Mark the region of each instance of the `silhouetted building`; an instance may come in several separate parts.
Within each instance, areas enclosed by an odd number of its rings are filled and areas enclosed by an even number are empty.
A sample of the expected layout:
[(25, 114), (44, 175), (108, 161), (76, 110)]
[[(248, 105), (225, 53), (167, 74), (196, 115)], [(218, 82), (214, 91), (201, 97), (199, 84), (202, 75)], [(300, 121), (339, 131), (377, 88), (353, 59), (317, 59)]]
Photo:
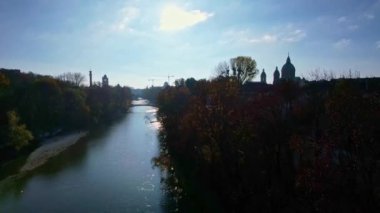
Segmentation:
[(109, 86), (108, 78), (105, 74), (102, 78), (102, 86), (104, 87)]
[(90, 82), (89, 83), (91, 88), (92, 86), (92, 72), (90, 69), (89, 74), (89, 80)]
[(261, 83), (266, 83), (264, 84), (268, 83), (266, 81), (266, 74), (264, 68), (261, 74)]
[(277, 66), (276, 65), (276, 70), (274, 71), (273, 78), (273, 84), (277, 84), (279, 82), (280, 78), (280, 73)]
[(243, 96), (249, 97), (253, 97), (253, 95), (261, 93), (264, 93), (270, 90), (272, 86), (262, 82), (246, 82), (246, 83), (242, 85), (242, 89), (241, 91)]
[(281, 70), (281, 79), (288, 80), (295, 80), (295, 71), (296, 71), (294, 66), (291, 62), (289, 55), (288, 56), (286, 62), (283, 66)]

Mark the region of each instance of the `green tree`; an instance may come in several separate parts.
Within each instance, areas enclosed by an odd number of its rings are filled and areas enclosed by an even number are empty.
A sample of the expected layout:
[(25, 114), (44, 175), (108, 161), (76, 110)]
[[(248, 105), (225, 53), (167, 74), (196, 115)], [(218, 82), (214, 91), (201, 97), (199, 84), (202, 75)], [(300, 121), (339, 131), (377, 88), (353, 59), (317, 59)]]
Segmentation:
[(69, 129), (71, 128), (76, 129), (84, 128), (88, 124), (90, 115), (90, 108), (86, 104), (86, 95), (84, 91), (79, 89), (71, 88), (65, 88), (62, 95), (63, 96), (62, 109), (62, 121), (64, 125), (64, 128)]
[(256, 61), (250, 57), (246, 56), (238, 56), (238, 57), (230, 59), (230, 64), (232, 72), (233, 71), (232, 75), (237, 78), (238, 82), (242, 84), (246, 83), (245, 82), (250, 80), (256, 76), (258, 72), (257, 65)]
[(17, 150), (19, 150), (23, 147), (28, 145), (30, 141), (34, 138), (32, 134), (27, 128), (25, 124), (20, 124), (20, 119), (18, 115), (15, 111), (10, 111), (7, 113), (9, 130), (8, 134), (9, 144)]
[[(26, 124), (30, 127), (33, 133), (37, 136), (53, 131), (61, 124), (63, 113), (63, 106), (62, 102), (63, 98), (62, 93), (62, 89), (57, 80), (48, 77), (44, 77), (36, 80), (26, 88), (25, 94), (22, 100), (19, 107), (17, 108), (20, 115), (24, 120)], [(21, 104), (23, 102), (29, 105)]]

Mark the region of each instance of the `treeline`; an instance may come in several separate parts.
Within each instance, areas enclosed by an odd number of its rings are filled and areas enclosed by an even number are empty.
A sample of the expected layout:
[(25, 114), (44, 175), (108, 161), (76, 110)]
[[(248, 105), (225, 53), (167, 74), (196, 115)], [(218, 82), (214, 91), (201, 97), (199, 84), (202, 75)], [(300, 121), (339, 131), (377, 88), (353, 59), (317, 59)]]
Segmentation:
[(242, 85), (236, 77), (222, 77), (209, 81), (198, 81), (190, 86), (185, 84), (174, 87), (168, 87), (161, 92), (158, 98), (158, 115), (162, 125), (162, 144), (165, 149), (160, 159), (170, 158), (187, 181), (196, 182), (203, 191), (211, 191), (216, 195), (220, 207), (227, 212), (376, 212), (380, 206), (380, 124), (380, 79), (345, 79), (309, 82), (301, 88), (297, 83), (284, 81), (274, 86), (270, 85), (250, 84)]
[[(157, 101), (158, 96), (162, 90), (168, 87), (170, 87), (169, 86), (168, 82), (165, 82), (163, 86), (155, 86), (147, 87), (143, 89), (132, 89), (133, 100), (134, 99), (139, 99), (137, 98), (147, 99), (151, 104), (155, 105)], [(197, 81), (193, 78), (189, 78), (187, 79), (179, 78), (181, 79), (177, 79), (174, 81), (174, 85), (177, 87), (187, 85), (190, 87), (192, 87), (196, 82)]]
[[(119, 115), (127, 111), (131, 100), (131, 96), (129, 88), (120, 86), (112, 87), (109, 86), (103, 87), (98, 86), (88, 87), (79, 86), (82, 80), (78, 81), (78, 78), (72, 78), (76, 81), (70, 81), (69, 78), (62, 79), (61, 77), (55, 78), (48, 76), (43, 76), (31, 73), (23, 73), (18, 70), (10, 70), (0, 69), (0, 144), (1, 160), (9, 158), (15, 155), (24, 147), (35, 144), (40, 140), (57, 134), (61, 132), (76, 130), (82, 130), (101, 123), (110, 121), (114, 119)], [(67, 77), (75, 74), (67, 73)]]
[(141, 90), (141, 94), (142, 95), (138, 96), (144, 99), (146, 99), (152, 104), (156, 104), (156, 102), (158, 95), (164, 87), (155, 87), (151, 86), (153, 87), (148, 87), (144, 89)]

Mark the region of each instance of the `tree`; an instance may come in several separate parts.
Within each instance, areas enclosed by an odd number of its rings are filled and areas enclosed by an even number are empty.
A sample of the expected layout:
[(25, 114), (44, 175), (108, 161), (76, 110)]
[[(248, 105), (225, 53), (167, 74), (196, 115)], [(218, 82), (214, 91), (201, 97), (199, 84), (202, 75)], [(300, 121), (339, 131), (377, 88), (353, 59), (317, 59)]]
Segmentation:
[(319, 68), (312, 71), (309, 74), (309, 79), (307, 80), (314, 81), (320, 81), (322, 80), (329, 81), (336, 78), (336, 75), (331, 71), (323, 70), (321, 73), (321, 70)]
[(224, 62), (220, 62), (216, 67), (215, 70), (218, 77), (228, 77), (229, 75), (230, 68), (227, 62), (226, 61), (222, 61)]
[(174, 84), (175, 84), (176, 87), (180, 87), (185, 86), (185, 80), (182, 78), (175, 80)]
[(80, 73), (76, 73), (66, 72), (68, 73), (64, 73), (58, 76), (57, 75), (57, 79), (62, 81), (65, 82), (72, 84), (75, 86), (80, 86), (85, 80), (85, 76)]
[(79, 86), (84, 82), (85, 78), (85, 76), (80, 73), (73, 73), (73, 79), (74, 85)]
[(90, 115), (90, 108), (86, 104), (86, 96), (85, 91), (74, 88), (65, 88), (62, 94), (63, 98), (62, 105), (63, 114), (62, 119), (63, 127), (71, 129), (79, 129), (84, 127), (88, 124)]
[(20, 150), (24, 146), (28, 145), (29, 141), (33, 140), (33, 136), (32, 134), (27, 128), (25, 124), (20, 124), (20, 119), (18, 115), (15, 111), (10, 111), (7, 113), (8, 121), (9, 125), (8, 123), (9, 128), (8, 137), (10, 145), (16, 149), (16, 150)]
[(246, 56), (238, 56), (238, 57), (230, 59), (230, 66), (233, 73), (232, 73), (234, 77), (236, 77), (239, 83), (244, 84), (245, 82), (250, 80), (256, 76), (258, 72), (256, 61), (250, 57)]
[(0, 97), (2, 97), (6, 90), (9, 86), (10, 84), (9, 80), (4, 74), (0, 73)]
[(22, 104), (17, 108), (20, 115), (35, 135), (46, 134), (44, 133), (55, 131), (58, 126), (62, 123), (62, 118), (65, 113), (62, 109), (63, 107), (62, 100), (63, 102), (62, 89), (60, 85), (57, 80), (49, 77), (44, 77), (36, 80), (31, 84), (25, 92), (22, 102), (29, 104)]
[(195, 87), (197, 83), (197, 81), (193, 78), (189, 78), (185, 80), (185, 84), (188, 89), (192, 92), (193, 92)]
[(4, 74), (0, 73), (0, 88), (6, 87), (9, 86), (10, 83), (6, 76)]

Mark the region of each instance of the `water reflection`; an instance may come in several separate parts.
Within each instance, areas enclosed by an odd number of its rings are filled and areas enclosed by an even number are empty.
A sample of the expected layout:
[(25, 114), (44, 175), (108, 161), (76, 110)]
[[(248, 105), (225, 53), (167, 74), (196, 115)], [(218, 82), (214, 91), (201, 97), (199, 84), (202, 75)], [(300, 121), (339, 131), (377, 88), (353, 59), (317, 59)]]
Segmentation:
[(180, 203), (184, 195), (184, 191), (180, 183), (177, 175), (174, 168), (173, 162), (170, 157), (167, 150), (164, 146), (161, 140), (160, 147), (160, 155), (152, 159), (154, 166), (160, 169), (161, 173), (161, 185), (163, 193), (166, 194), (167, 202), (166, 200), (167, 206), (167, 210), (174, 212), (179, 212)]
[(192, 169), (188, 168), (185, 162), (177, 162), (170, 154), (167, 148), (164, 133), (160, 131), (160, 153), (157, 157), (153, 159), (154, 166), (160, 168), (161, 174), (161, 180), (163, 192), (168, 200), (168, 211), (175, 212), (225, 212), (221, 209), (214, 193), (205, 189), (196, 179), (196, 177), (192, 175)]
[(155, 117), (156, 109), (149, 106), (136, 106), (131, 108), (131, 112), (124, 119), (105, 130), (94, 131), (85, 139), (69, 148), (59, 155), (52, 158), (44, 165), (33, 171), (16, 175), (0, 182), (0, 212), (27, 212), (33, 210), (41, 212), (166, 212), (176, 211), (172, 204), (172, 199), (167, 196), (172, 193), (162, 185), (166, 185), (161, 175), (167, 175), (153, 165), (152, 158), (158, 156), (160, 152), (157, 135), (157, 121)]
[[(0, 200), (4, 199), (8, 197), (21, 198), (31, 178), (36, 176), (40, 176), (47, 180), (54, 178), (56, 174), (65, 169), (69, 169), (70, 168), (79, 170), (83, 165), (83, 160), (86, 159), (87, 149), (87, 145), (83, 139), (78, 142), (70, 147), (64, 152), (52, 158), (46, 163), (42, 166), (30, 171), (18, 173), (9, 176), (0, 181)], [(20, 168), (22, 164), (16, 166)]]

